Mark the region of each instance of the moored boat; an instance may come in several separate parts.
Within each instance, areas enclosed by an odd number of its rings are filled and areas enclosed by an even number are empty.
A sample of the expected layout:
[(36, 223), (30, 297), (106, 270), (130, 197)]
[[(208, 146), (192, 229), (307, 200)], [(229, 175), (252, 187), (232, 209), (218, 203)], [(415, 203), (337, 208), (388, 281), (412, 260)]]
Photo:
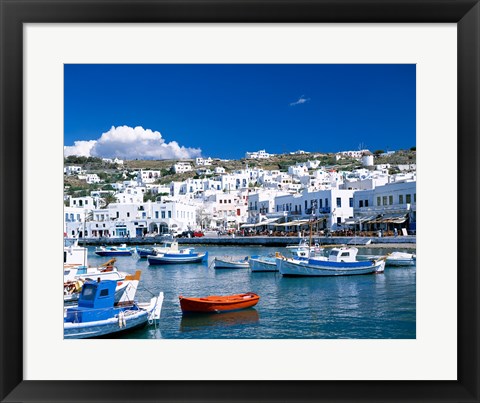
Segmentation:
[(150, 248), (140, 247), (136, 247), (136, 252), (139, 258), (148, 258), (149, 255), (157, 255), (167, 253), (178, 253), (179, 251), (178, 242), (172, 239), (166, 241), (162, 244), (158, 246), (154, 246)]
[[(124, 280), (118, 280), (115, 292), (114, 302), (115, 304), (134, 301), (135, 295), (141, 275), (141, 270), (137, 270), (134, 275), (125, 275)], [(71, 305), (77, 303), (80, 296), (83, 285), (87, 280), (80, 278), (64, 283), (64, 305)]]
[(221, 257), (223, 258), (215, 257), (214, 260), (214, 268), (217, 269), (242, 269), (249, 268), (249, 260), (248, 256), (242, 259), (237, 259), (229, 257)]
[(154, 255), (150, 255), (147, 257), (149, 265), (175, 264), (184, 263), (199, 263), (208, 260), (208, 252), (197, 252), (192, 248), (179, 249), (178, 253), (167, 253)]
[(163, 300), (163, 292), (160, 292), (159, 296), (152, 298), (147, 306), (142, 306), (136, 302), (120, 304), (115, 305), (114, 301), (115, 291), (117, 285), (117, 281), (105, 280), (106, 281), (95, 282), (87, 281), (83, 286), (79, 301), (78, 306), (66, 309), (66, 314), (64, 320), (64, 339), (88, 338), (112, 335), (136, 328), (144, 326), (149, 323), (153, 323), (159, 319)]
[(328, 257), (319, 256), (317, 257), (312, 257), (307, 260), (282, 257), (277, 257), (276, 262), (279, 272), (284, 276), (336, 276), (369, 274), (376, 273), (380, 273), (384, 271), (386, 256), (376, 260), (362, 261), (356, 261), (356, 255), (359, 249), (352, 247), (338, 247), (331, 249)]
[(100, 256), (131, 256), (133, 253), (133, 248), (131, 247), (127, 247), (126, 244), (122, 244), (119, 246), (101, 246), (96, 248), (94, 253)]
[(416, 264), (416, 255), (414, 254), (402, 252), (393, 252), (388, 255), (387, 256), (386, 261), (386, 265), (389, 266), (412, 266)]
[(119, 272), (115, 266), (116, 259), (114, 258), (108, 261), (97, 267), (89, 267), (81, 265), (64, 265), (64, 283), (75, 281), (79, 279), (106, 280), (115, 280), (119, 281), (124, 279), (127, 274), (123, 272)]
[(210, 296), (199, 298), (186, 298), (182, 296), (179, 296), (180, 305), (183, 313), (192, 312), (223, 312), (230, 311), (252, 307), (256, 305), (260, 298), (257, 294), (250, 292), (247, 293), (223, 296)]
[(275, 255), (266, 255), (262, 256), (251, 256), (249, 260), (249, 264), (252, 272), (274, 272), (278, 271), (276, 263), (276, 259)]

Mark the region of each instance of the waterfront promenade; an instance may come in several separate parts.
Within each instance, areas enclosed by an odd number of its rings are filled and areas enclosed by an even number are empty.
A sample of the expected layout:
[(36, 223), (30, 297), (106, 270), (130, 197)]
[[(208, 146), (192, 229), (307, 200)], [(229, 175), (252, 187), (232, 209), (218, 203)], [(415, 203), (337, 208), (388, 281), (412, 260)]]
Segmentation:
[[(291, 236), (248, 236), (244, 237), (240, 236), (221, 236), (213, 235), (196, 238), (177, 238), (179, 244), (199, 245), (236, 246), (284, 246), (299, 243), (301, 239), (305, 239), (305, 237)], [(373, 247), (391, 247), (416, 248), (416, 236), (412, 235), (407, 236), (387, 237), (356, 237), (348, 236), (336, 237), (316, 236), (312, 237), (312, 241), (321, 245), (354, 245), (358, 247), (364, 246)], [(91, 238), (79, 239), (79, 244), (94, 245), (116, 245), (124, 243), (131, 245), (157, 244), (163, 242), (164, 238), (160, 236), (156, 237), (120, 238)]]

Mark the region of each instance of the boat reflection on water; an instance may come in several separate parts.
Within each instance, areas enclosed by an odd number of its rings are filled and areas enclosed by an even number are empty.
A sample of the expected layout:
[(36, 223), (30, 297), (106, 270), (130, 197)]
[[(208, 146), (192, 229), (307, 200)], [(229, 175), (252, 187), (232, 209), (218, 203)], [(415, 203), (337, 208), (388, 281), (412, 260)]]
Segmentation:
[(256, 309), (252, 308), (230, 312), (216, 313), (191, 313), (183, 314), (180, 325), (180, 332), (188, 332), (203, 329), (206, 327), (222, 327), (245, 324), (251, 324), (259, 321), (259, 315)]

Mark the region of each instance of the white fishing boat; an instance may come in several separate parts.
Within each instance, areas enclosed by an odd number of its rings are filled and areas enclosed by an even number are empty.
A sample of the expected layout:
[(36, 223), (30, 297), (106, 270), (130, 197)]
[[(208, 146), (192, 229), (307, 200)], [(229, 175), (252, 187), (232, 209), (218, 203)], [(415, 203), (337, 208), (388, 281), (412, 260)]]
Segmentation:
[(337, 247), (331, 249), (327, 257), (323, 256), (311, 257), (307, 260), (284, 257), (278, 257), (276, 260), (277, 267), (280, 273), (284, 276), (338, 276), (380, 273), (384, 271), (386, 257), (379, 258), (378, 260), (360, 261), (356, 260), (358, 249), (353, 247)]
[(264, 255), (262, 256), (254, 256), (250, 257), (249, 262), (250, 267), (252, 272), (274, 272), (278, 271), (276, 263), (276, 255)]
[(214, 268), (217, 269), (242, 269), (249, 268), (249, 259), (247, 255), (245, 258), (241, 259), (230, 257), (215, 257), (214, 260)]
[(412, 266), (416, 264), (416, 255), (414, 254), (402, 252), (392, 252), (387, 256), (386, 261), (386, 265), (389, 266)]
[(124, 279), (127, 273), (118, 271), (114, 264), (117, 260), (114, 258), (97, 267), (89, 267), (82, 265), (64, 265), (64, 283), (80, 279), (105, 280), (115, 280), (119, 281)]

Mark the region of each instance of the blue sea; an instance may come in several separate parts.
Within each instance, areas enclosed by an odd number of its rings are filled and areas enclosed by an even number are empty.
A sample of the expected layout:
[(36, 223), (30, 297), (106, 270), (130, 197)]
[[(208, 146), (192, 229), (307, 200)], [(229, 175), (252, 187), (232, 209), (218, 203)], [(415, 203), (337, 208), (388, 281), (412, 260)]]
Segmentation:
[[(335, 277), (283, 277), (278, 273), (252, 273), (249, 269), (215, 270), (212, 263), (215, 256), (226, 256), (241, 257), (273, 253), (280, 248), (256, 247), (196, 246), (197, 251), (209, 251), (208, 263), (150, 266), (146, 259), (138, 259), (135, 254), (131, 257), (118, 257), (116, 264), (118, 270), (133, 273), (140, 268), (142, 272), (139, 288), (136, 296), (139, 301), (146, 301), (163, 290), (164, 298), (160, 322), (156, 327), (150, 326), (116, 337), (123, 338), (194, 339), (416, 339), (416, 267), (396, 268), (386, 267), (384, 274)], [(234, 294), (252, 291), (260, 296), (260, 301), (255, 307), (230, 313), (197, 314), (182, 315), (178, 297), (196, 297)], [(381, 255), (392, 251), (391, 249), (359, 248), (359, 255)], [(94, 255), (94, 247), (89, 247), (89, 265), (99, 265), (110, 258)]]

